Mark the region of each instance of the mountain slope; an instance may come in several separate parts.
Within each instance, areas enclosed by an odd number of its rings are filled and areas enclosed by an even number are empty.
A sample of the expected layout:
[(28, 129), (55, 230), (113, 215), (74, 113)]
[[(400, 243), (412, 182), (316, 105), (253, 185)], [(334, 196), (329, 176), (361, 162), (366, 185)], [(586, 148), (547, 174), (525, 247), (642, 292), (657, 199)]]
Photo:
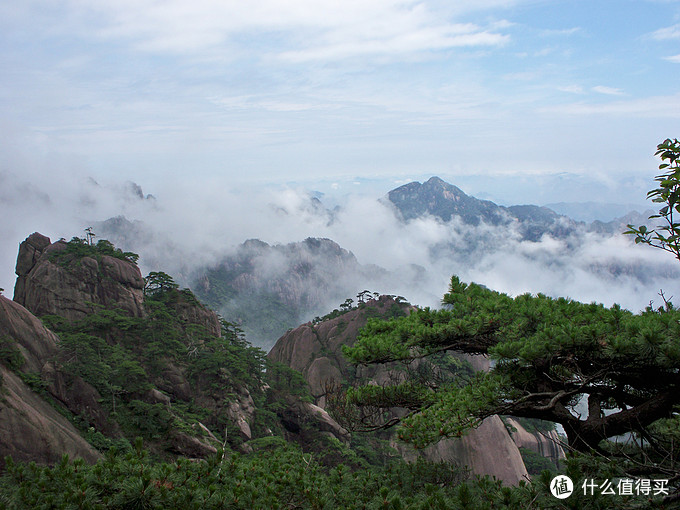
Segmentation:
[[(93, 461), (108, 449), (129, 450), (136, 437), (142, 437), (153, 455), (161, 458), (188, 457), (205, 459), (225, 447), (247, 452), (252, 439), (275, 435), (299, 442), (301, 434), (286, 429), (286, 423), (304, 423), (305, 439), (315, 438), (323, 431), (346, 441), (346, 433), (328, 417), (320, 417), (298, 389), (268, 380), (264, 353), (246, 342), (240, 330), (200, 304), (188, 289), (180, 290), (168, 274), (156, 272), (143, 279), (135, 262), (137, 255), (120, 251), (104, 240), (94, 244), (82, 239), (52, 242), (36, 232), (20, 245), (17, 268), (18, 279), (16, 297), (28, 307), (0, 296), (0, 432), (0, 453), (11, 454), (19, 460), (53, 463), (66, 453)], [(323, 436), (317, 442), (320, 449), (328, 449)]]
[(356, 294), (368, 280), (374, 279), (385, 271), (373, 266), (362, 266), (353, 254), (329, 239), (317, 238), (308, 238), (301, 242), (273, 245), (255, 239), (249, 240), (240, 245), (235, 253), (226, 256), (216, 265), (205, 270), (192, 286), (200, 299), (242, 327), (251, 341), (268, 349), (287, 330), (316, 315), (324, 313), (330, 304)]
[(395, 207), (403, 222), (428, 215), (436, 217), (447, 223), (457, 217), (466, 225), (477, 226), (482, 222), (494, 226), (519, 225), (523, 240), (538, 241), (546, 232), (562, 238), (573, 231), (576, 226), (575, 222), (547, 208), (534, 205), (517, 205), (509, 207), (500, 206), (490, 201), (477, 199), (464, 193), (461, 189), (444, 181), (437, 177), (433, 177), (424, 183), (412, 182), (390, 191), (387, 195), (387, 200)]

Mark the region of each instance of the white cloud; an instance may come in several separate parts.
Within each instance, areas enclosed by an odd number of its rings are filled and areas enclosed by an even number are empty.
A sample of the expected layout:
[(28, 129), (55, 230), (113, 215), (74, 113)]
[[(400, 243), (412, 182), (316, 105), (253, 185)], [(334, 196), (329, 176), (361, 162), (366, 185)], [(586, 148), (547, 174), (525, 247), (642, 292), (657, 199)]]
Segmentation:
[(572, 35), (581, 31), (581, 27), (571, 27), (573, 28), (561, 29), (547, 29), (540, 31), (541, 35), (546, 36), (567, 36)]
[(552, 106), (541, 108), (540, 111), (546, 113), (572, 115), (591, 115), (595, 114), (612, 115), (625, 115), (633, 117), (646, 118), (676, 118), (680, 116), (680, 94), (668, 96), (659, 96), (606, 103), (587, 103), (583, 102)]
[(657, 30), (651, 34), (651, 37), (657, 40), (669, 40), (680, 39), (680, 24), (676, 24), (671, 26), (662, 28)]
[(575, 94), (583, 94), (584, 90), (582, 86), (578, 85), (568, 85), (566, 86), (558, 87), (558, 90), (564, 92)]
[(664, 59), (673, 63), (680, 63), (680, 54), (672, 56), (664, 57)]
[[(508, 26), (497, 22), (487, 29), (474, 25), (457, 23), (450, 12), (443, 11), (435, 2), (424, 3), (417, 0), (297, 0), (293, 2), (278, 0), (262, 0), (255, 2), (240, 2), (232, 0), (169, 0), (162, 2), (147, 0), (94, 1), (90, 0), (72, 0), (71, 4), (80, 12), (85, 11), (96, 20), (96, 36), (106, 39), (127, 40), (139, 50), (175, 54), (195, 54), (231, 59), (239, 52), (250, 52), (248, 43), (254, 37), (258, 38), (257, 52), (261, 58), (280, 53), (284, 59), (296, 62), (319, 59), (337, 59), (360, 55), (383, 54), (395, 55), (468, 46), (502, 45), (509, 37), (499, 32)], [(463, 11), (470, 10), (468, 3), (462, 3)]]
[(608, 95), (621, 96), (626, 94), (620, 89), (611, 87), (603, 86), (596, 86), (592, 88), (593, 91), (601, 94)]

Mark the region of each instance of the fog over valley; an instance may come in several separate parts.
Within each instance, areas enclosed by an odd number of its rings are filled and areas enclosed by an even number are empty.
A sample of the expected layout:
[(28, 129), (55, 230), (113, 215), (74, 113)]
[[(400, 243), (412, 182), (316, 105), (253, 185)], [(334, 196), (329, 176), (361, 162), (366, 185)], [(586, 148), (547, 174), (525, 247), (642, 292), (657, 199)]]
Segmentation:
[[(544, 209), (501, 208), (492, 203), (479, 201), (437, 178), (426, 182), (440, 185), (429, 205), (440, 199), (442, 207), (465, 203), (468, 208), (433, 214), (421, 195), (404, 195), (401, 212), (395, 205), (396, 195), (385, 188), (383, 195), (347, 194), (330, 197), (301, 187), (269, 186), (235, 187), (219, 180), (174, 186), (170, 181), (151, 191), (131, 182), (99, 183), (83, 175), (65, 184), (4, 172), (0, 191), (4, 216), (13, 220), (2, 223), (1, 284), (8, 296), (12, 293), (17, 245), (32, 232), (38, 231), (54, 239), (82, 236), (89, 225), (99, 237), (107, 238), (123, 249), (139, 253), (142, 273), (160, 269), (172, 275), (181, 285), (191, 287), (229, 320), (254, 321), (243, 315), (249, 299), (261, 305), (263, 296), (273, 296), (278, 308), (288, 303), (293, 308), (283, 325), (272, 326), (270, 332), (252, 331), (254, 343), (271, 344), (277, 339), (263, 337), (326, 313), (363, 290), (401, 296), (420, 306), (437, 307), (452, 274), (508, 294), (541, 293), (588, 302), (617, 303), (636, 312), (651, 303), (662, 304), (660, 289), (668, 300), (680, 294), (680, 274), (675, 260), (666, 253), (633, 243), (631, 237), (622, 235), (626, 221), (605, 224), (577, 222)], [(625, 220), (637, 223), (646, 219), (646, 215), (637, 213)], [(422, 193), (426, 186), (414, 184), (402, 188)], [(419, 204), (414, 210), (405, 211), (410, 203)], [(216, 293), (215, 282), (227, 289)]]

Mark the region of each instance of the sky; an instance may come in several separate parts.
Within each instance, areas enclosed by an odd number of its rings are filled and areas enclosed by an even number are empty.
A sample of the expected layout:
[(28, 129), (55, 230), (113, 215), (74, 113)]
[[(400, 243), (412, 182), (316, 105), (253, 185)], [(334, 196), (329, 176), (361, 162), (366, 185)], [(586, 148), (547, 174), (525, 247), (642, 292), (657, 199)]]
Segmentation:
[(558, 1), (524, 0), (259, 0), (251, 2), (224, 0), (63, 0), (26, 0), (0, 3), (0, 171), (23, 173), (22, 164), (36, 167), (35, 172), (91, 176), (97, 181), (117, 176), (153, 191), (158, 182), (210, 179), (228, 183), (309, 183), (323, 190), (350, 189), (377, 182), (384, 191), (401, 182), (436, 175), (464, 187), (467, 192), (506, 204), (591, 200), (642, 202), (659, 164), (652, 158), (657, 143), (680, 132), (680, 2), (669, 0), (580, 0)]
[[(457, 0), (255, 0), (248, 2), (225, 0), (24, 0), (0, 2), (0, 264), (0, 286), (10, 290), (17, 244), (36, 229), (54, 238), (77, 236), (87, 224), (119, 214), (149, 221), (168, 235), (182, 236), (205, 254), (258, 236), (269, 242), (298, 241), (309, 235), (328, 235), (358, 254), (361, 263), (408, 263), (419, 252), (416, 242), (430, 246), (451, 235), (434, 224), (407, 227), (414, 240), (408, 243), (394, 237), (406, 232), (372, 202), (397, 185), (437, 175), (472, 195), (506, 205), (588, 201), (644, 205), (660, 162), (653, 156), (658, 142), (680, 136), (680, 0)], [(304, 201), (308, 191), (321, 191), (328, 205), (360, 194), (370, 199), (352, 203), (358, 213), (331, 230), (302, 214), (293, 222), (268, 216), (270, 203)], [(513, 292), (543, 290), (528, 284), (502, 283), (508, 273), (533, 273), (505, 267), (512, 256), (466, 269), (471, 279), (497, 273), (498, 286)], [(536, 260), (536, 249), (551, 268), (561, 248), (515, 244), (511, 249), (522, 261)], [(556, 269), (553, 290), (581, 298), (580, 291), (558, 286), (565, 273)], [(131, 181), (158, 199), (141, 206)], [(596, 245), (607, 253), (621, 253), (619, 241)], [(603, 299), (607, 283), (597, 291), (583, 293), (584, 299)], [(631, 306), (645, 302), (656, 281)], [(357, 236), (356, 224), (366, 228), (367, 235)], [(590, 244), (587, 261), (597, 256)]]

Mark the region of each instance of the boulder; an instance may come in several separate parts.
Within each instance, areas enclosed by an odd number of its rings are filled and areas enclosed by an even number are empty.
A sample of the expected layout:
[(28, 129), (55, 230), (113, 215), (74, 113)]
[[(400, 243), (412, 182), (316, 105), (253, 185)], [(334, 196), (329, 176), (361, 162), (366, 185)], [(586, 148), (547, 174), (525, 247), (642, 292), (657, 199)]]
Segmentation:
[(406, 444), (392, 440), (391, 445), (409, 462), (415, 461), (419, 456), (433, 462), (448, 462), (462, 467), (467, 466), (473, 474), (493, 476), (509, 485), (515, 485), (523, 480), (528, 480), (529, 476), (518, 448), (507, 432), (502, 422), (498, 416), (492, 416), (483, 421), (479, 427), (470, 431), (460, 439), (444, 439), (435, 444), (421, 450), (416, 450)]
[(216, 447), (198, 438), (174, 428), (170, 435), (171, 446), (171, 450), (176, 453), (189, 458), (204, 458), (214, 454), (218, 451)]
[(249, 424), (253, 422), (255, 411), (255, 404), (249, 392), (246, 388), (242, 388), (236, 399), (230, 402), (227, 409), (227, 414), (238, 430), (242, 441), (249, 441), (252, 437), (252, 432)]
[(301, 435), (310, 430), (322, 434), (331, 436), (345, 443), (349, 443), (350, 437), (350, 433), (338, 423), (322, 408), (309, 402), (304, 402), (298, 399), (290, 398), (286, 400), (286, 406), (278, 412), (281, 422), (287, 431), (296, 435)]
[(26, 240), (21, 243), (17, 258), (16, 269), (16, 275), (23, 276), (27, 275), (41, 257), (42, 253), (51, 243), (50, 238), (36, 232), (30, 235)]

